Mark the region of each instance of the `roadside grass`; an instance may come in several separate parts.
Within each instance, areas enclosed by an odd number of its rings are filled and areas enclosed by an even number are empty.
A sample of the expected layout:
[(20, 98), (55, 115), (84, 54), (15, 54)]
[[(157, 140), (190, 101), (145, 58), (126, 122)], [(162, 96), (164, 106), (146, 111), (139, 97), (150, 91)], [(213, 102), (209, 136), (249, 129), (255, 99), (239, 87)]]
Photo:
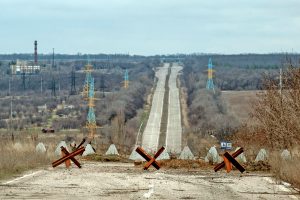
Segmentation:
[(33, 142), (29, 140), (30, 141), (25, 141), (15, 143), (11, 142), (0, 142), (0, 150), (1, 154), (0, 159), (0, 179), (3, 179), (11, 177), (14, 175), (19, 174), (27, 170), (33, 169), (39, 167), (47, 165), (53, 160), (53, 156), (49, 152), (43, 153), (37, 153), (35, 150), (35, 146)]
[(277, 153), (277, 156), (272, 156), (269, 162), (270, 162), (271, 167), (271, 171), (274, 175), (277, 180), (282, 180), (287, 182), (293, 185), (294, 187), (299, 188), (300, 188), (300, 170), (299, 172), (300, 166), (300, 158), (296, 156), (291, 158), (291, 160), (286, 160), (282, 159)]
[[(54, 153), (56, 147), (58, 143), (62, 140), (66, 140), (68, 137), (73, 139), (79, 143), (80, 138), (78, 133), (73, 134), (67, 133), (44, 134), (40, 134), (36, 132), (24, 131), (23, 132), (17, 133), (14, 137), (14, 141), (12, 141), (10, 136), (6, 133), (1, 135), (0, 144), (0, 179), (7, 179), (14, 176), (22, 173), (25, 171), (35, 169), (41, 167), (49, 167), (53, 161), (57, 158)], [(36, 146), (41, 141), (45, 146), (47, 151), (44, 153), (40, 153), (36, 152)]]

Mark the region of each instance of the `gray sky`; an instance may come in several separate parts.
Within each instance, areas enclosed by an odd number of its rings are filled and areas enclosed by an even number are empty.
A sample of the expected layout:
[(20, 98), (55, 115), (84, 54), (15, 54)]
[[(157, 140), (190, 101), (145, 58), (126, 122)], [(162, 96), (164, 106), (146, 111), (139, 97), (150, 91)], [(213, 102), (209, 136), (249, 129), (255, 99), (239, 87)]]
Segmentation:
[(110, 0), (104, 1), (98, 0), (0, 0), (0, 53), (31, 53), (33, 49), (33, 41), (38, 39), (39, 47), (39, 53), (50, 53), (54, 47), (57, 53), (124, 53), (148, 55), (159, 54), (186, 53), (259, 53), (282, 52), (300, 52), (300, 0), (159, 0)]

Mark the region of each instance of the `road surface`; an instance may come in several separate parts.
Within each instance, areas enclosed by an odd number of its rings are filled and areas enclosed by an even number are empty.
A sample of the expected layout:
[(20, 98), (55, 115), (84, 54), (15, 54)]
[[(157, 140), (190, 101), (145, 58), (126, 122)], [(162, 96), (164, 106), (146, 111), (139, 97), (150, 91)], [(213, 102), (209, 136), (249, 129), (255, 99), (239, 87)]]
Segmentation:
[(218, 199), (227, 200), (257, 200), (261, 199), (268, 200), (281, 200), (298, 199), (299, 195), (292, 188), (276, 184), (268, 175), (262, 174), (246, 174), (240, 175), (237, 171), (227, 174), (223, 171), (214, 174), (213, 170), (194, 170), (189, 172), (180, 170), (164, 170), (154, 171), (152, 167), (150, 171), (141, 170), (142, 166), (134, 167), (133, 164), (115, 163), (100, 163), (81, 161), (83, 165), (81, 169), (72, 166), (69, 170), (61, 166), (38, 171), (10, 181), (2, 181), (0, 184), (0, 199), (93, 199), (109, 200), (128, 199), (193, 199), (214, 200)]
[(153, 95), (152, 104), (147, 124), (143, 133), (142, 142), (142, 146), (146, 151), (151, 152), (156, 152), (157, 150), (159, 139), (162, 114), (163, 106), (163, 102), (165, 90), (165, 85), (166, 77), (168, 73), (169, 63), (165, 63), (163, 67), (158, 68), (158, 70), (155, 75), (158, 79), (156, 88)]
[(183, 69), (182, 68), (181, 66), (177, 65), (176, 66), (175, 62), (171, 68), (171, 72), (168, 85), (169, 85), (169, 93), (168, 114), (168, 120), (166, 136), (166, 147), (167, 151), (172, 153), (179, 154), (181, 153), (182, 130), (181, 121), (180, 100), (179, 99), (179, 90), (177, 86), (177, 80), (178, 72)]

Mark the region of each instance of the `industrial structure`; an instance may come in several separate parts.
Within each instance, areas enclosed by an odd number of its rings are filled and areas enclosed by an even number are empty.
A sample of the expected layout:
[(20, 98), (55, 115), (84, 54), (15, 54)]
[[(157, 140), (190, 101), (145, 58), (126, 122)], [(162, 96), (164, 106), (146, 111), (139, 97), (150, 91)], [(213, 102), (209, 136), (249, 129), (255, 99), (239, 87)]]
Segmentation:
[(37, 67), (38, 63), (37, 50), (37, 41), (34, 41), (34, 63)]
[(124, 78), (124, 88), (127, 89), (129, 85), (129, 80), (128, 71), (126, 68)]
[(37, 74), (39, 73), (41, 69), (39, 65), (35, 65), (34, 63), (31, 63), (27, 61), (17, 60), (15, 64), (10, 65), (11, 70), (11, 74), (14, 75), (20, 75), (24, 74), (28, 75)]
[(37, 41), (34, 41), (34, 62), (30, 62), (21, 60), (16, 60), (16, 63), (11, 65), (10, 64), (11, 74), (14, 75), (24, 75), (22, 76), (28, 75), (37, 74), (41, 71), (41, 67), (38, 65), (37, 48)]
[(91, 140), (93, 140), (95, 136), (97, 126), (96, 123), (96, 119), (94, 109), (95, 105), (94, 100), (95, 102), (94, 83), (94, 79), (91, 74), (93, 70), (93, 66), (89, 64), (87, 64), (84, 70), (86, 74), (85, 83), (83, 90), (83, 97), (84, 99), (87, 103), (88, 107), (88, 111), (87, 118), (86, 127), (88, 130), (88, 138)]
[(208, 71), (207, 69), (208, 73), (208, 78), (206, 86), (207, 91), (208, 90), (213, 90), (215, 92), (213, 80), (213, 71), (214, 73), (213, 67), (212, 60), (213, 59), (209, 58), (208, 67)]

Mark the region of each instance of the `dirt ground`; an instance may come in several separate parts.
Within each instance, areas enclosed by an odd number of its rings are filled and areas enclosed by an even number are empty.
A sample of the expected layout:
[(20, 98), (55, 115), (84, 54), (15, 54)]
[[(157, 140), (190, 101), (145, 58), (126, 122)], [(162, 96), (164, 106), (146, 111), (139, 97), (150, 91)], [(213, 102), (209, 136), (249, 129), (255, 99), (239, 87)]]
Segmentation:
[(162, 169), (157, 171), (153, 168), (149, 171), (141, 170), (142, 166), (135, 166), (131, 163), (107, 163), (84, 161), (80, 161), (84, 164), (80, 170), (73, 165), (69, 170), (62, 165), (56, 168), (51, 168), (28, 172), (24, 175), (11, 180), (2, 181), (0, 187), (0, 199), (115, 199), (145, 199), (149, 198), (154, 199), (201, 199), (205, 200), (216, 199), (273, 199), (277, 200), (282, 199), (299, 199), (299, 192), (286, 185), (278, 184), (273, 181), (269, 174), (255, 173), (245, 173), (241, 175), (238, 171), (234, 171), (227, 175), (224, 170), (216, 173), (212, 170), (170, 170)]

